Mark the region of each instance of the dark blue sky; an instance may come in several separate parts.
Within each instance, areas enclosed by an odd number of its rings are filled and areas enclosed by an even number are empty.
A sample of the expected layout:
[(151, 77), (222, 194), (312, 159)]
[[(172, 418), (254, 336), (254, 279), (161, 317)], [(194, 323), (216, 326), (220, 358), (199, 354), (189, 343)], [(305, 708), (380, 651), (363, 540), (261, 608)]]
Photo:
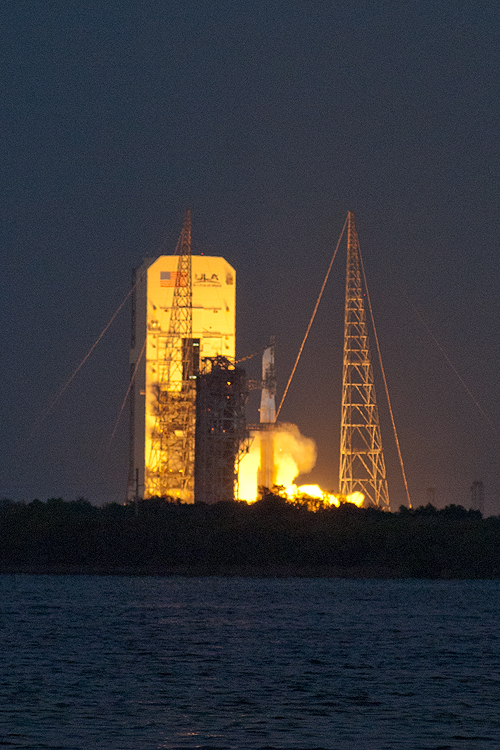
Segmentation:
[[(2, 274), (0, 495), (20, 499), (85, 496), (96, 502), (124, 499), (127, 464), (127, 414), (109, 451), (105, 452), (128, 382), (129, 311), (123, 311), (31, 442), (26, 441), (32, 427), (92, 344), (128, 291), (131, 268), (162, 247), (173, 253), (185, 206), (192, 208), (194, 251), (226, 256), (238, 272), (237, 350), (240, 357), (259, 349), (275, 334), (280, 389), (282, 393), (347, 211), (354, 210), (413, 502), (427, 503), (426, 488), (436, 487), (436, 504), (468, 503), (470, 484), (484, 480), (488, 513), (500, 513), (499, 298), (500, 10), (496, 2), (324, 2), (119, 0), (28, 2), (9, 0), (2, 5)], [(337, 490), (345, 253), (338, 260), (282, 415), (318, 442), (318, 465), (310, 479)], [(392, 504), (397, 507), (404, 498), (386, 413), (381, 404)], [(495, 428), (480, 414), (428, 334), (412, 305), (416, 307), (459, 371)]]

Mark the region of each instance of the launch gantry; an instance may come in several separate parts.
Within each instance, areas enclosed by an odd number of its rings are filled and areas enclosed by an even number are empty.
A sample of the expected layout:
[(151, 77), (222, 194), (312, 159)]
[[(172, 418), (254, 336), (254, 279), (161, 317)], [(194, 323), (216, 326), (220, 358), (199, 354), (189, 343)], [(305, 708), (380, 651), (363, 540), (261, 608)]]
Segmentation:
[(128, 498), (168, 497), (184, 503), (194, 503), (195, 420), (196, 406), (196, 379), (202, 358), (224, 357), (234, 362), (235, 346), (235, 299), (236, 271), (223, 257), (191, 253), (191, 215), (187, 211), (175, 254), (146, 257), (138, 269), (133, 285), (131, 356), (130, 455)]
[(186, 211), (184, 223), (177, 249), (178, 263), (174, 284), (173, 299), (163, 361), (158, 366), (158, 378), (155, 387), (155, 422), (152, 433), (148, 475), (146, 479), (148, 495), (169, 496), (192, 502), (194, 495), (194, 456), (196, 377), (199, 367), (199, 340), (194, 340), (192, 333), (192, 274), (191, 251), (191, 223), (190, 212)]
[(238, 495), (238, 480), (239, 464), (242, 457), (248, 450), (250, 441), (246, 423), (245, 408), (248, 392), (245, 370), (235, 365), (225, 356), (203, 358), (201, 370), (196, 379), (196, 419), (194, 476), (195, 480), (195, 502), (209, 504), (224, 501), (233, 501)]
[(378, 507), (389, 509), (389, 496), (371, 359), (362, 280), (358, 237), (356, 232), (353, 213), (349, 212), (348, 219), (347, 259), (342, 396), (339, 487), (340, 493), (345, 496), (358, 491), (364, 493), (365, 501)]

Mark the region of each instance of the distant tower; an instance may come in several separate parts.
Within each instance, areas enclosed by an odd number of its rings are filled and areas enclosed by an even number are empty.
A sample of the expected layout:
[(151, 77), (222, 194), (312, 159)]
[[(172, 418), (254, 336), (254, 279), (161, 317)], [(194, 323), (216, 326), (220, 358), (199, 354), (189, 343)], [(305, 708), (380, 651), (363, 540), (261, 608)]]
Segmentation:
[(347, 495), (358, 491), (364, 494), (366, 502), (378, 507), (389, 509), (389, 497), (371, 360), (362, 281), (358, 237), (355, 229), (354, 214), (349, 211), (348, 220), (347, 262), (345, 310), (344, 345), (339, 488), (341, 495)]
[(485, 510), (484, 505), (484, 483), (480, 480), (475, 480), (470, 489), (470, 508), (474, 510), (479, 510), (483, 515)]
[(191, 254), (191, 215), (187, 211), (175, 255), (147, 258), (137, 270), (133, 311), (133, 329), (130, 354), (131, 372), (135, 373), (134, 386), (131, 392), (131, 430), (128, 498), (159, 496), (169, 496), (184, 502), (194, 502), (195, 380), (201, 358), (222, 356), (235, 360), (235, 271), (223, 258)]

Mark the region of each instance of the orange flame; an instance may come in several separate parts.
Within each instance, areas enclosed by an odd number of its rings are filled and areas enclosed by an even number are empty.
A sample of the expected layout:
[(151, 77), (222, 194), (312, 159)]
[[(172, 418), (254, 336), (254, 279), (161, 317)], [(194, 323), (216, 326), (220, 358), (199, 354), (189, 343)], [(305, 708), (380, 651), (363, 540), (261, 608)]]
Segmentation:
[(317, 485), (295, 485), (294, 480), (298, 475), (310, 472), (316, 461), (316, 446), (313, 440), (302, 435), (295, 424), (279, 424), (263, 437), (264, 433), (258, 430), (252, 431), (252, 443), (249, 451), (240, 462), (239, 473), (239, 499), (251, 503), (259, 499), (259, 475), (263, 475), (261, 463), (262, 458), (261, 444), (264, 439), (269, 440), (271, 434), (273, 463), (272, 471), (266, 473), (274, 477), (273, 484), (279, 487), (279, 493), (291, 502), (304, 498), (317, 499), (322, 506), (334, 505), (338, 506), (345, 501), (361, 507), (365, 497), (359, 491), (346, 496), (326, 492)]

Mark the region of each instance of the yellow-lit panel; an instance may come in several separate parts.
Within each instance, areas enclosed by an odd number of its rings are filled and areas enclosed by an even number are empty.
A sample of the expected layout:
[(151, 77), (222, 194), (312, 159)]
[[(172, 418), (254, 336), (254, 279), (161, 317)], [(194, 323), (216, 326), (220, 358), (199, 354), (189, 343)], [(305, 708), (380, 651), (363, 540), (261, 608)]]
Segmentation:
[[(193, 339), (200, 339), (200, 358), (222, 355), (234, 360), (235, 352), (235, 298), (236, 276), (235, 271), (222, 257), (202, 256), (192, 256), (192, 303)], [(157, 402), (155, 387), (158, 382), (166, 381), (161, 372), (165, 369), (165, 351), (178, 268), (179, 256), (161, 256), (147, 267), (146, 296), (145, 300), (146, 322), (145, 402), (144, 407), (145, 434), (144, 457), (146, 465), (151, 454), (152, 442), (151, 436), (156, 420), (155, 410)], [(175, 388), (177, 378), (180, 389), (180, 376), (178, 372), (169, 384)]]

